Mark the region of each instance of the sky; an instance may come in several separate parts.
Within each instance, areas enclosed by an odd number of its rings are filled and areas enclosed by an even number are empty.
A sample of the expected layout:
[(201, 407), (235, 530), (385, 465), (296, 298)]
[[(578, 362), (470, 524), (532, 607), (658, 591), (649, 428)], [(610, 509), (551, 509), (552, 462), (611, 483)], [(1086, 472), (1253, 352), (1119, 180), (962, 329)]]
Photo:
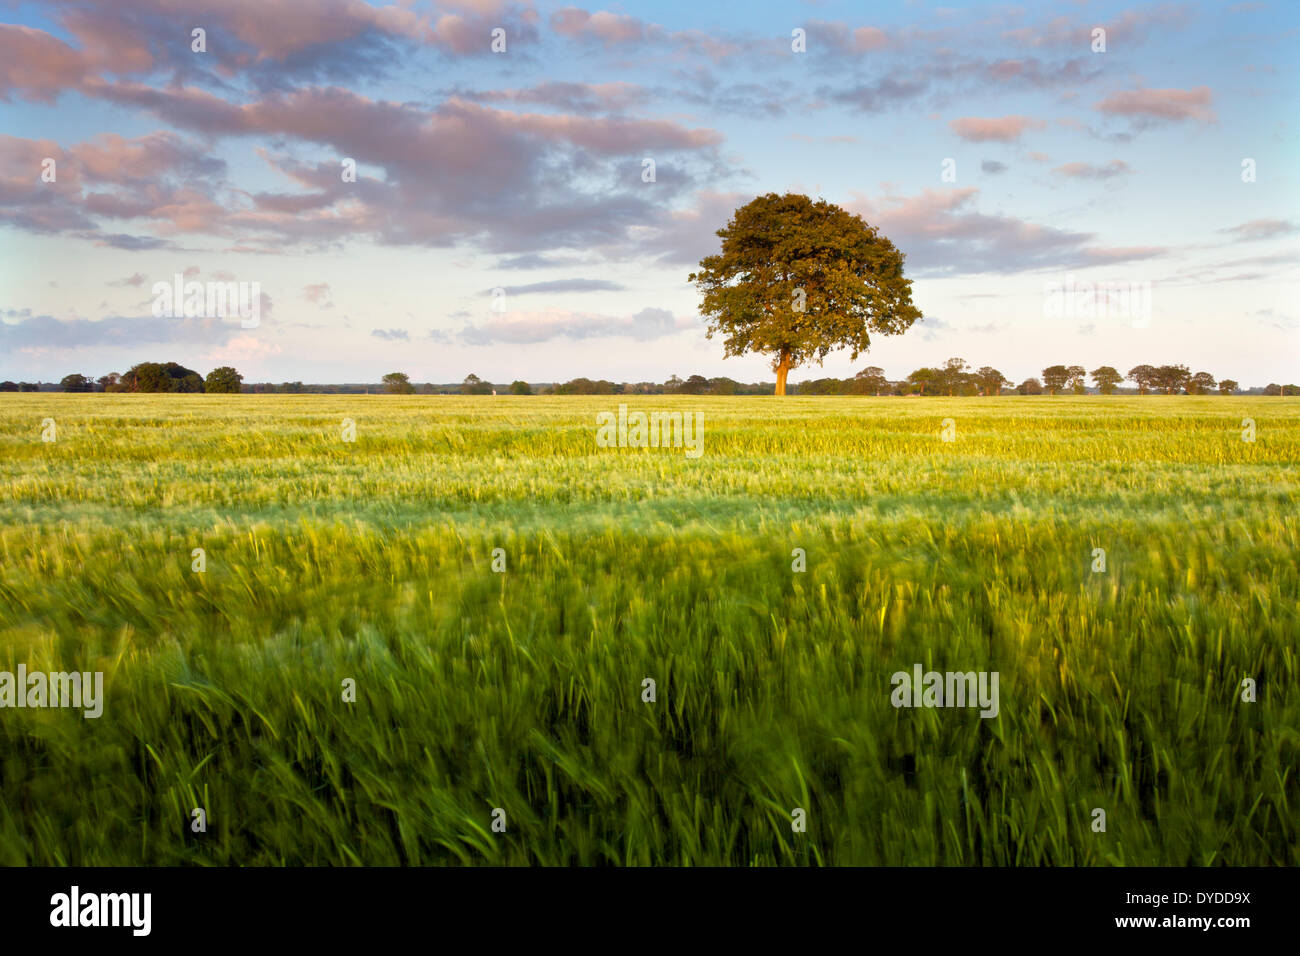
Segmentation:
[[(1021, 380), (1049, 365), (1181, 364), (1250, 386), (1300, 380), (1300, 151), (1297, 76), (1300, 3), (1182, 3), (672, 2), (587, 6), (494, 0), (376, 3), (354, 0), (58, 0), (0, 4), (0, 379), (56, 381), (72, 371), (97, 377), (145, 361), (176, 361), (202, 373), (231, 364), (251, 381), (375, 382), (392, 370), (422, 382), (600, 379), (661, 382), (674, 374), (772, 380), (769, 356), (725, 357), (721, 338), (710, 339), (690, 275), (737, 207), (766, 192), (803, 192), (858, 213), (903, 251), (921, 321), (900, 336), (878, 336), (856, 361), (845, 351), (791, 373), (792, 382), (881, 366), (892, 379), (955, 356)], [(157, 315), (158, 283), (242, 283), (258, 315)], [(1129, 294), (1090, 300), (1087, 282)]]

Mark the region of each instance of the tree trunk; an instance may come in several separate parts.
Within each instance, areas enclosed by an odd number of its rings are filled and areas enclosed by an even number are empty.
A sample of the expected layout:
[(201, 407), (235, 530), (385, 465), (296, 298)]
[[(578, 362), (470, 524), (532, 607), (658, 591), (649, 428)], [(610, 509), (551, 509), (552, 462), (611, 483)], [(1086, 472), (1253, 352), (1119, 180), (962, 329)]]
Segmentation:
[(779, 362), (777, 369), (777, 379), (775, 393), (776, 396), (782, 396), (786, 395), (786, 383), (790, 365), (790, 350), (787, 348), (782, 348), (780, 353)]

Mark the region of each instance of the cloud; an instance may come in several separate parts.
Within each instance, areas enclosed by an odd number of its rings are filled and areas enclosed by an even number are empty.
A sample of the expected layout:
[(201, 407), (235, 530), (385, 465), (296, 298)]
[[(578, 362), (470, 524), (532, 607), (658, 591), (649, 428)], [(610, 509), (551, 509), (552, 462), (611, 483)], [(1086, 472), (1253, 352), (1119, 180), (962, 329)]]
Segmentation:
[(387, 341), (409, 341), (409, 334), (406, 330), (398, 329), (374, 329), (371, 333), (372, 336)]
[(1166, 255), (1170, 250), (1166, 247), (1139, 246), (1137, 247), (1092, 247), (1082, 250), (1082, 255), (1086, 261), (1099, 264), (1107, 264), (1119, 262), (1137, 261), (1160, 257)]
[[(630, 229), (660, 223), (672, 198), (692, 186), (695, 175), (711, 178), (721, 134), (668, 121), (504, 111), (453, 98), (429, 111), (394, 102), (375, 101), (332, 86), (277, 94), (239, 107), (189, 88), (160, 90), (129, 84), (114, 87), (114, 100), (142, 107), (171, 122), (207, 134), (285, 137), (325, 145), (341, 156), (363, 156), (384, 170), (383, 178), (361, 176), (356, 183), (341, 183), (338, 159), (308, 164), (286, 157), (264, 156), (275, 168), (310, 190), (299, 194), (243, 194), (223, 206), (194, 188), (157, 207), (138, 196), (96, 213), (162, 217), (171, 230), (238, 235), (240, 251), (276, 252), (293, 242), (321, 247), (359, 237), (387, 244), (447, 245), (474, 241), (495, 252), (525, 253), (545, 248), (603, 245), (628, 236)], [(641, 181), (641, 159), (648, 154), (658, 160), (658, 178), (652, 189)], [(83, 219), (64, 223), (24, 222), (30, 228), (87, 227)]]
[(670, 31), (660, 26), (629, 15), (605, 11), (590, 12), (570, 5), (552, 13), (550, 25), (553, 32), (568, 39), (599, 46), (608, 51), (618, 47), (635, 48), (657, 46), (681, 57), (704, 57), (717, 62), (740, 51), (748, 45), (715, 33), (696, 30)]
[(1094, 234), (1063, 230), (1010, 216), (983, 214), (974, 208), (979, 191), (974, 187), (940, 190), (928, 189), (912, 197), (889, 195), (875, 202), (859, 195), (847, 208), (881, 230), (906, 256), (907, 273), (936, 276), (993, 273), (1006, 274), (1048, 268), (1082, 267), (1092, 264), (1150, 258), (1166, 251), (1155, 247), (1097, 248), (1089, 246)]
[(325, 308), (332, 308), (332, 298), (330, 286), (327, 282), (306, 285), (302, 291), (303, 298), (307, 301)]
[(1094, 108), (1101, 112), (1119, 116), (1160, 119), (1173, 121), (1192, 120), (1211, 123), (1216, 117), (1210, 106), (1212, 95), (1209, 87), (1202, 86), (1190, 90), (1176, 89), (1144, 89), (1116, 92), (1097, 103)]
[(129, 277), (117, 280), (107, 282), (106, 285), (113, 286), (128, 286), (137, 287), (142, 285), (146, 280), (144, 274), (138, 272)]
[(924, 79), (903, 79), (887, 76), (870, 83), (859, 84), (843, 89), (824, 87), (818, 89), (818, 95), (832, 102), (849, 106), (858, 112), (879, 112), (909, 103), (923, 95), (929, 88), (929, 83)]
[(595, 84), (572, 82), (548, 81), (531, 87), (480, 91), (455, 90), (452, 94), (466, 100), (520, 104), (542, 105), (573, 113), (590, 113), (620, 111), (645, 102), (649, 97), (649, 91), (636, 84), (621, 81)]
[(1237, 241), (1254, 241), (1265, 240), (1293, 234), (1297, 231), (1297, 226), (1287, 220), (1275, 219), (1256, 219), (1231, 227), (1219, 230), (1217, 232), (1235, 235)]
[(238, 321), (230, 322), (216, 318), (161, 318), (150, 316), (111, 316), (96, 320), (77, 318), (59, 319), (49, 315), (31, 316), (15, 324), (0, 324), (0, 346), (7, 350), (32, 349), (72, 350), (87, 348), (133, 348), (163, 344), (225, 344), (241, 331)]
[(872, 26), (851, 27), (843, 21), (827, 21), (812, 18), (804, 24), (810, 53), (830, 52), (837, 55), (854, 57), (898, 47), (900, 43), (898, 36), (892, 36), (883, 29)]
[(990, 175), (996, 175), (1007, 171), (1009, 168), (1006, 164), (992, 160), (984, 160), (981, 164), (981, 171)]
[(1131, 172), (1131, 167), (1123, 161), (1117, 159), (1109, 162), (1103, 166), (1097, 166), (1084, 162), (1073, 162), (1064, 164), (1053, 169), (1052, 172), (1071, 178), (1076, 178), (1096, 180), (1103, 180)]
[(258, 363), (270, 356), (282, 353), (282, 347), (255, 336), (243, 335), (232, 337), (228, 343), (204, 353), (204, 358), (215, 364)]
[(580, 264), (581, 260), (575, 256), (555, 256), (536, 253), (529, 253), (524, 255), (501, 258), (496, 264), (496, 269), (530, 269), (564, 267)]
[(961, 138), (970, 142), (985, 142), (989, 141), (1012, 142), (1018, 140), (1027, 128), (1042, 128), (1045, 124), (1041, 121), (1018, 115), (994, 118), (966, 117), (950, 120), (949, 127)]
[(614, 337), (622, 337), (640, 341), (662, 338), (688, 326), (675, 320), (670, 311), (656, 308), (645, 308), (634, 315), (624, 318), (556, 310), (544, 312), (514, 313), (463, 330), (459, 336), (460, 343), (475, 346), (498, 344), (532, 344), (564, 338), (574, 340)]
[[(506, 295), (523, 295), (532, 293), (610, 291), (623, 291), (625, 287), (620, 284), (606, 280), (573, 278), (569, 279), (551, 280), (516, 286), (503, 287)], [(488, 290), (483, 294), (492, 294), (493, 290)]]

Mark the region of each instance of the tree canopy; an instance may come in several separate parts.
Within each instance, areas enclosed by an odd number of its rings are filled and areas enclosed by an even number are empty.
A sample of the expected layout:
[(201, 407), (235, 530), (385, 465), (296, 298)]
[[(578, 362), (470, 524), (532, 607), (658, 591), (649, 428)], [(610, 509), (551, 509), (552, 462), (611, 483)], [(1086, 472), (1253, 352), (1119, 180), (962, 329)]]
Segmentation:
[(814, 201), (805, 195), (768, 193), (739, 208), (717, 235), (723, 240), (720, 254), (704, 257), (689, 278), (703, 295), (702, 312), (709, 320), (707, 336), (722, 335), (727, 357), (754, 352), (771, 355), (777, 378), (776, 394), (784, 395), (788, 371), (813, 360), (819, 363), (832, 351), (848, 347), (854, 360), (870, 347), (869, 333), (901, 334), (922, 315), (911, 301), (911, 281), (903, 276), (904, 254), (862, 218), (824, 200)]

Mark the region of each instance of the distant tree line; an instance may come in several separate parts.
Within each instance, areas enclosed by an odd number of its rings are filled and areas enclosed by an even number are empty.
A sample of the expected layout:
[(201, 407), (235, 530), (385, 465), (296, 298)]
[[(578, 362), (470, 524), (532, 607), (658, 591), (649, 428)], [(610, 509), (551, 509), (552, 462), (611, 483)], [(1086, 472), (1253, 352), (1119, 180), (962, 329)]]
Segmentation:
[[(462, 382), (450, 384), (412, 383), (406, 373), (390, 372), (377, 384), (243, 383), (243, 376), (229, 365), (213, 369), (206, 377), (175, 362), (158, 363), (146, 362), (131, 367), (124, 373), (109, 373), (96, 379), (77, 373), (66, 375), (58, 385), (65, 392), (219, 393), (346, 394), (380, 391), (392, 394), (537, 395), (773, 395), (773, 382), (741, 383), (729, 378), (692, 375), (683, 380), (675, 374), (664, 382), (619, 383), (582, 377), (562, 383), (529, 383), (521, 380), (496, 385), (470, 373)], [(1016, 385), (991, 366), (974, 369), (963, 358), (949, 358), (942, 366), (918, 368), (902, 380), (890, 380), (880, 367), (867, 367), (849, 379), (823, 378), (792, 384), (790, 391), (798, 395), (969, 396), (1086, 394), (1092, 392), (1107, 395), (1135, 389), (1120, 389), (1123, 382), (1131, 382), (1138, 394), (1234, 394), (1243, 391), (1237, 381), (1203, 372), (1192, 373), (1185, 365), (1138, 365), (1123, 374), (1109, 365), (1086, 371), (1082, 365), (1053, 365), (1041, 370), (1041, 378), (1029, 378)], [(1263, 389), (1251, 389), (1247, 393), (1273, 396), (1300, 395), (1300, 385), (1271, 383)], [(39, 383), (0, 381), (0, 391), (39, 392)]]

